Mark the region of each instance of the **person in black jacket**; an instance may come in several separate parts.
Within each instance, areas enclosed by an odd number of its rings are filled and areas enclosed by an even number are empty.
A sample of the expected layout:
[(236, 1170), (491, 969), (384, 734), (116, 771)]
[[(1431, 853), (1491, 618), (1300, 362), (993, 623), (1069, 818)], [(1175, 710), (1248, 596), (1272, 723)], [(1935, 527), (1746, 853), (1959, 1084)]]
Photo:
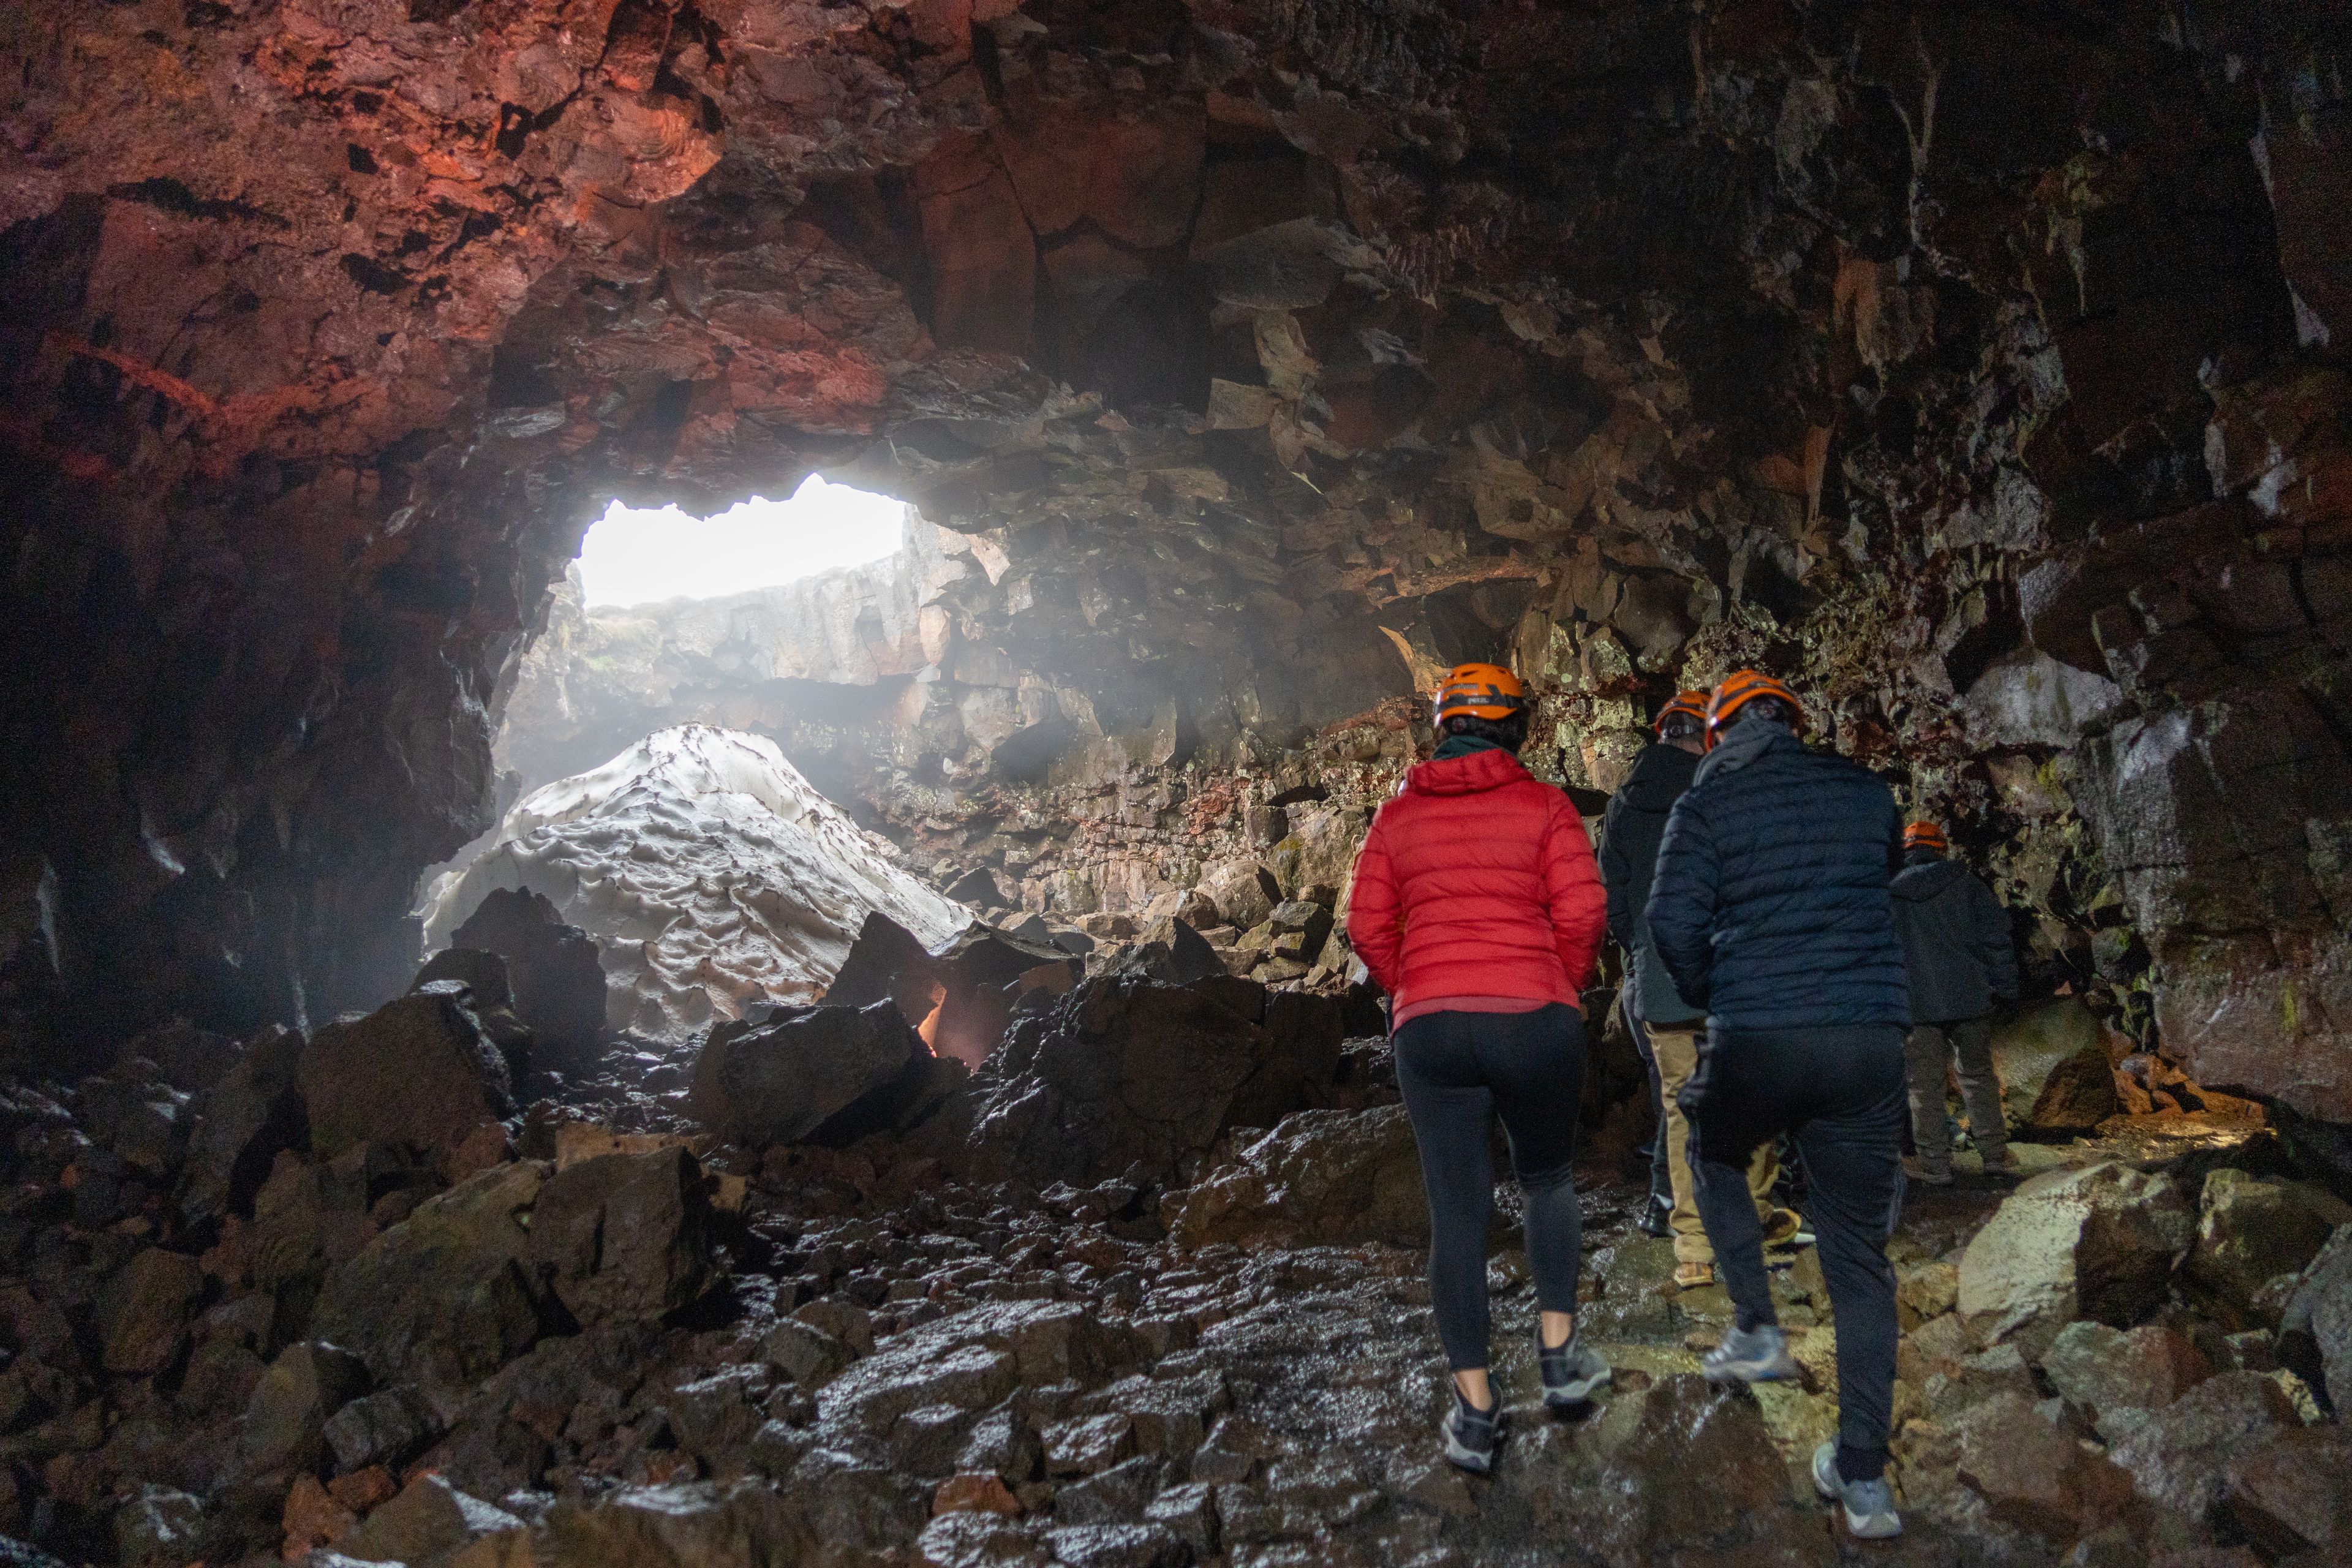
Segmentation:
[(1802, 710), (1786, 685), (1753, 671), (1738, 671), (1716, 689), (1707, 710), (1709, 752), (1667, 820), (1646, 914), (1652, 938), (1683, 999), (1708, 1009), (1708, 1041), (1698, 1072), (1682, 1091), (1702, 1216), (1737, 1313), (1734, 1326), (1702, 1368), (1716, 1382), (1784, 1380), (1797, 1375), (1772, 1301), (1744, 1170), (1759, 1144), (1787, 1132), (1810, 1180), (1808, 1208), (1836, 1322), (1839, 1435), (1812, 1456), (1816, 1489), (1842, 1504), (1850, 1532), (1869, 1539), (1902, 1531), (1885, 1477), (1897, 1337), (1894, 1270), (1884, 1252), (1904, 1194), (1901, 1151), (1907, 1084), (1903, 1040), (1911, 1021), (1904, 952), (1894, 927), (1889, 884), (1899, 856), (1900, 817), (1887, 785), (1854, 763), (1805, 747), (1793, 731)]
[[(1715, 1282), (1714, 1254), (1700, 1220), (1686, 1153), (1686, 1125), (1675, 1097), (1696, 1069), (1705, 1012), (1684, 1003), (1656, 952), (1643, 916), (1668, 812), (1689, 784), (1703, 755), (1706, 691), (1682, 691), (1661, 710), (1654, 723), (1659, 741), (1644, 748), (1605, 810), (1599, 858), (1609, 931), (1626, 957), (1622, 1010), (1629, 1033), (1648, 1070), (1655, 1117), (1650, 1198), (1641, 1225), (1647, 1233), (1674, 1237), (1677, 1286), (1694, 1289)], [(1770, 1197), (1780, 1171), (1776, 1142), (1759, 1146), (1748, 1175), (1768, 1246), (1794, 1239), (1801, 1233), (1801, 1216), (1774, 1205)]]
[(1914, 1026), (1907, 1047), (1912, 1128), (1916, 1161), (1906, 1163), (1908, 1175), (1930, 1184), (1946, 1186), (1953, 1180), (1945, 1090), (1948, 1067), (1955, 1058), (1969, 1129), (1988, 1173), (2015, 1173), (2019, 1165), (2007, 1142), (2000, 1087), (1990, 1059), (1990, 1014), (1995, 1000), (2014, 1001), (2018, 992), (2017, 967), (2006, 913), (1990, 888), (1947, 855), (1948, 841), (1937, 825), (1916, 821), (1906, 827), (1904, 867), (1892, 884), (1894, 919), (1906, 954)]

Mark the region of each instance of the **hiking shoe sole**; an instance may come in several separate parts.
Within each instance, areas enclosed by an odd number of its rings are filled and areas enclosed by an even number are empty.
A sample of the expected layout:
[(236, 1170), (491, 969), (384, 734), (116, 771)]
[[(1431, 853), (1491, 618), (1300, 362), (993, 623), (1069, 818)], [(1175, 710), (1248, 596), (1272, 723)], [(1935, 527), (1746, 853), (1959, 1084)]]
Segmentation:
[[(1863, 1540), (1880, 1540), (1899, 1537), (1903, 1531), (1902, 1522), (1893, 1505), (1892, 1493), (1883, 1479), (1875, 1483), (1848, 1484), (1835, 1471), (1835, 1443), (1823, 1443), (1816, 1448), (1812, 1462), (1812, 1477), (1818, 1494), (1842, 1510), (1849, 1534)], [(1858, 1499), (1865, 1505), (1859, 1511), (1853, 1504)]]

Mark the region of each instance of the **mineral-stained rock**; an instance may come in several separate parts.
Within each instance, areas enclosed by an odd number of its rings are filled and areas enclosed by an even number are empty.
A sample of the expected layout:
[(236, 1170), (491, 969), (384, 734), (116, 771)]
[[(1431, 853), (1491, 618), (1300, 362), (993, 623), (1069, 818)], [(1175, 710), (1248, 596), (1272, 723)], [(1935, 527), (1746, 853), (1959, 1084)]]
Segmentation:
[(532, 1237), (523, 1220), (548, 1179), (548, 1167), (533, 1161), (502, 1164), (425, 1202), (329, 1277), (314, 1319), (313, 1331), (360, 1354), (378, 1379), (413, 1382), (444, 1417), (449, 1415), (474, 1384), (529, 1346), (540, 1332), (540, 1317), (524, 1268), (532, 1256)]
[(2105, 1432), (2116, 1412), (2163, 1409), (2186, 1391), (2212, 1375), (2213, 1369), (2187, 1336), (2168, 1325), (2147, 1324), (2125, 1331), (2094, 1321), (2068, 1323), (2042, 1355), (2040, 1368), (2053, 1389), (2088, 1421)]
[(2319, 1562), (2338, 1562), (2352, 1554), (2352, 1433), (2339, 1425), (2285, 1430), (2229, 1464), (2228, 1488), (2220, 1510), (2234, 1531), (2251, 1540), (2269, 1561), (2291, 1560), (2306, 1552)]
[(457, 987), (438, 985), (397, 999), (362, 1018), (329, 1025), (320, 1030), (300, 1051), (296, 1072), (315, 1152), (331, 1157), (362, 1143), (396, 1144), (446, 1156), (478, 1127), (513, 1112), (506, 1064), (460, 1000)]
[(778, 1009), (764, 1024), (729, 1022), (714, 1026), (698, 1058), (688, 1106), (706, 1124), (754, 1146), (797, 1142), (845, 1142), (888, 1122), (920, 1089), (930, 1054), (893, 1002), (883, 1000), (863, 1008), (824, 1005)]
[(520, 1528), (523, 1521), (501, 1509), (456, 1489), (437, 1475), (425, 1474), (414, 1479), (399, 1494), (373, 1511), (338, 1549), (345, 1555), (364, 1562), (395, 1562), (410, 1565), (440, 1562), (485, 1534)]
[(1171, 1237), (1181, 1245), (1195, 1248), (1217, 1242), (1280, 1246), (1347, 1245), (1374, 1240), (1405, 1247), (1426, 1243), (1429, 1212), (1412, 1128), (1402, 1106), (1387, 1106), (1365, 1111), (1310, 1110), (1296, 1113), (1239, 1154), (1237, 1163), (1213, 1170), (1179, 1197), (1171, 1196)]
[(2025, 1395), (2006, 1392), (1974, 1405), (1958, 1424), (1960, 1478), (1984, 1499), (1994, 1517), (2063, 1545), (2118, 1513), (2130, 1496), (2132, 1482), (2104, 1458), (2086, 1454), (2072, 1435), (2043, 1417)]
[(2252, 1372), (2229, 1372), (2202, 1382), (2160, 1411), (2138, 1414), (2111, 1438), (2110, 1458), (2131, 1476), (2138, 1494), (2199, 1525), (2209, 1523), (2230, 1489), (2231, 1468), (2281, 1433), (2302, 1425), (2275, 1381)]
[(565, 923), (546, 896), (523, 889), (494, 889), (450, 936), (452, 949), (488, 951), (504, 959), (513, 1012), (531, 1032), (535, 1064), (565, 1071), (583, 1070), (602, 1054), (606, 1037), (606, 982), (597, 942), (579, 927)]
[(945, 942), (966, 923), (965, 912), (902, 869), (881, 845), (814, 790), (766, 738), (698, 724), (660, 731), (596, 770), (549, 784), (518, 803), (500, 826), (498, 841), (437, 899), (428, 918), (428, 935), (445, 944), (493, 889), (528, 886), (546, 895), (562, 915), (603, 945), (610, 1023), (675, 1041), (763, 1001), (805, 1003), (822, 994), (844, 961), (866, 914), (878, 909), (929, 944)]
[(341, 1472), (350, 1473), (378, 1465), (397, 1468), (418, 1452), (438, 1433), (437, 1416), (413, 1385), (404, 1384), (350, 1401), (326, 1421), (322, 1434)]
[(163, 1371), (175, 1362), (186, 1342), (189, 1312), (204, 1288), (204, 1273), (194, 1258), (151, 1247), (136, 1254), (100, 1290), (99, 1304), (103, 1364), (109, 1373), (147, 1376)]
[(1595, 1544), (1612, 1563), (1632, 1564), (1654, 1561), (1674, 1553), (1727, 1553), (1750, 1544), (1760, 1560), (1769, 1560), (1772, 1546), (1791, 1547), (1803, 1528), (1790, 1503), (1788, 1477), (1755, 1404), (1712, 1389), (1694, 1373), (1662, 1378), (1643, 1396), (1637, 1426), (1604, 1469), (1600, 1482), (1601, 1523)]
[(2290, 1294), (2282, 1318), (2280, 1338), (2282, 1358), (2318, 1384), (2341, 1420), (2352, 1401), (2352, 1226), (2337, 1226)]
[(640, 1153), (615, 1153), (579, 1162), (554, 1173), (541, 1188), (530, 1216), (529, 1268), (579, 1323), (590, 1324), (610, 1318), (656, 1318), (690, 1304), (710, 1283), (714, 1268), (709, 1236), (709, 1210), (700, 1165), (688, 1150), (674, 1147)]
[[(2067, 997), (2034, 1006), (2000, 1024), (1992, 1034), (1991, 1049), (2001, 1085), (2004, 1116), (2011, 1130), (2082, 1131), (2096, 1125), (2096, 1120), (2082, 1121), (2096, 1094), (2095, 1084), (2085, 1089), (2083, 1067), (2095, 1058), (2104, 1071), (2105, 1060), (2098, 1021), (2079, 998)], [(2105, 1114), (2112, 1114), (2113, 1089), (2109, 1084)], [(2059, 1080), (2057, 1089), (2050, 1087), (2053, 1076)], [(2037, 1121), (2037, 1111), (2049, 1120)]]
[(322, 1431), (329, 1418), (365, 1386), (368, 1373), (359, 1358), (333, 1345), (301, 1342), (281, 1352), (254, 1390), (238, 1426), (237, 1466), (242, 1472), (254, 1475), (315, 1469), (327, 1451)]
[(2164, 1299), (2174, 1265), (2192, 1239), (2194, 1222), (2188, 1195), (2175, 1180), (2103, 1163), (2082, 1170), (2053, 1172), (2028, 1181), (2012, 1193), (1968, 1245), (1959, 1268), (1958, 1308), (1971, 1339), (1981, 1345), (2013, 1340), (2031, 1359), (2039, 1359), (2066, 1323), (2080, 1316), (2116, 1325), (2128, 1324)]
[(2211, 1171), (2205, 1179), (2195, 1241), (2183, 1268), (2189, 1281), (2241, 1321), (2252, 1321), (2263, 1286), (2281, 1275), (2299, 1273), (2314, 1259), (2336, 1226), (2352, 1223), (2352, 1208), (2323, 1189), (2305, 1183), (2264, 1181), (2235, 1169)]
[(300, 1036), (283, 1028), (270, 1028), (249, 1040), (235, 1063), (196, 1099), (182, 1200), (191, 1217), (201, 1220), (233, 1212), (247, 1212), (278, 1151), (301, 1145), (307, 1134), (307, 1120), (297, 1080), (297, 1065), (305, 1043)]
[(1268, 1126), (1302, 1104), (1306, 1083), (1300, 1062), (1260, 1028), (1200, 992), (1124, 976), (1088, 980), (1046, 1016), (1022, 1021), (996, 1059), (972, 1136), (975, 1155), (1041, 1187), (1060, 1181), (1087, 1185), (1138, 1167), (1155, 1179), (1167, 1179), (1186, 1155), (1202, 1151), (1235, 1125)]

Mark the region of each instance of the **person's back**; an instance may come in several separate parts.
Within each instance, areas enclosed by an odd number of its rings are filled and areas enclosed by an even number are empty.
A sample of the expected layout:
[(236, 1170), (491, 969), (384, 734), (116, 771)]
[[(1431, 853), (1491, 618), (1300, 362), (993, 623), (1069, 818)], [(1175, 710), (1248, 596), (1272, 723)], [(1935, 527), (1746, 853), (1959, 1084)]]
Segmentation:
[[(1435, 999), (1469, 994), (1575, 1005), (1579, 995), (1570, 973), (1580, 978), (1597, 952), (1597, 939), (1563, 954), (1555, 907), (1572, 903), (1578, 927), (1598, 927), (1601, 899), (1581, 820), (1562, 791), (1534, 779), (1510, 752), (1489, 750), (1419, 764), (1409, 772), (1402, 793), (1382, 806), (1365, 850), (1383, 874), (1360, 883), (1350, 909), (1350, 938), (1360, 955), (1379, 952), (1392, 973), (1392, 1023), (1402, 1024)], [(1384, 936), (1394, 930), (1393, 957)]]
[(1885, 1479), (1897, 1333), (1893, 1268), (1884, 1253), (1902, 1196), (1901, 1137), (1907, 1088), (1903, 1033), (1909, 1021), (1909, 987), (1889, 895), (1900, 827), (1891, 791), (1862, 767), (1804, 746), (1794, 732), (1803, 710), (1787, 686), (1753, 671), (1738, 671), (1716, 689), (1708, 707), (1709, 754), (1668, 820), (1647, 912), (1652, 934), (1684, 1000), (1708, 1008), (1708, 1041), (1697, 1071), (1681, 1091), (1702, 1219), (1736, 1312), (1732, 1328), (1701, 1366), (1717, 1382), (1787, 1380), (1799, 1374), (1777, 1318), (1745, 1172), (1761, 1144), (1786, 1134), (1801, 1158), (1809, 1183), (1807, 1205), (1837, 1328), (1839, 1436), (1814, 1452), (1815, 1486), (1843, 1507), (1848, 1530), (1861, 1537), (1894, 1536), (1902, 1529)]
[(1915, 1158), (1906, 1164), (1912, 1179), (1937, 1185), (1952, 1183), (1951, 1139), (1946, 1104), (1946, 1077), (1955, 1059), (1971, 1134), (1986, 1173), (2013, 1172), (2018, 1165), (2010, 1152), (2000, 1085), (1991, 1058), (1990, 1013), (1996, 1000), (2015, 999), (2019, 976), (2006, 914), (1990, 889), (1958, 862), (1946, 858), (1948, 842), (1939, 826), (1923, 820), (1905, 829), (1905, 866), (1891, 887), (1894, 921), (1906, 952), (1915, 1026), (1906, 1043)]
[(1430, 1302), (1454, 1381), (1454, 1403), (1441, 1432), (1448, 1461), (1480, 1473), (1492, 1467), (1500, 1412), (1490, 1380), (1486, 1261), (1493, 1207), (1492, 1128), (1499, 1114), (1524, 1197), (1521, 1224), (1538, 1303), (1537, 1369), (1548, 1407), (1584, 1404), (1611, 1378), (1607, 1363), (1575, 1334), (1581, 1247), (1580, 1213), (1572, 1176), (1585, 1045), (1579, 997), (1598, 954), (1603, 921), (1601, 889), (1581, 819), (1561, 791), (1535, 780), (1516, 759), (1528, 736), (1526, 687), (1501, 666), (1457, 666), (1434, 695), (1435, 757), (1410, 770), (1401, 792), (1378, 813), (1356, 860), (1348, 925), (1351, 944), (1391, 1000), (1391, 1044), (1399, 1087), (1414, 1133), (1431, 1212)]
[[(1894, 928), (1889, 885), (1901, 819), (1888, 786), (1865, 769), (1833, 754), (1812, 750), (1783, 728), (1729, 739), (1712, 752), (1675, 809), (1652, 886), (1651, 934), (1682, 995), (1727, 1029), (1909, 1024), (1908, 990), (1902, 946)], [(1692, 897), (1693, 850), (1710, 854), (1716, 868), (1702, 900)]]
[(1606, 894), (1609, 931), (1627, 955), (1626, 990), (1629, 1000), (1649, 1024), (1675, 1024), (1699, 1019), (1704, 1014), (1682, 1002), (1663, 965), (1657, 961), (1643, 916), (1651, 890), (1658, 850), (1672, 807), (1691, 784), (1701, 754), (1663, 740), (1644, 747), (1626, 780), (1612, 796), (1605, 813), (1599, 862)]
[(1916, 1021), (1939, 1023), (1972, 1018), (1989, 1012), (1996, 999), (2015, 996), (2018, 976), (2006, 914), (1990, 889), (1960, 863), (1945, 858), (1937, 849), (1912, 848), (1891, 888), (1893, 919), (1906, 954), (1913, 1016)]

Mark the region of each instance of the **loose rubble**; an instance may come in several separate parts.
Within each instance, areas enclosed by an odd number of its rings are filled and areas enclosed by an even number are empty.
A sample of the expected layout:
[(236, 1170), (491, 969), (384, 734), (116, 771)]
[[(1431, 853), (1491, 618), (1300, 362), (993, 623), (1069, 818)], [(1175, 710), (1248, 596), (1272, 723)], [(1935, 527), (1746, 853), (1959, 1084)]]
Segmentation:
[[(1432, 1436), (1446, 1387), (1422, 1276), (1427, 1211), (1384, 1040), (1342, 1037), (1343, 1003), (1220, 973), (1177, 984), (1112, 963), (1066, 991), (1033, 984), (977, 1072), (931, 1052), (892, 1000), (795, 1007), (710, 1029), (689, 1074), (619, 1039), (592, 1074), (514, 1114), (493, 1102), (502, 1065), (467, 984), (434, 980), (366, 1017), (233, 1047), (191, 1098), (146, 1058), (0, 1100), (10, 1181), (0, 1241), (0, 1528), (17, 1561), (396, 1563), (464, 1568), (571, 1564), (1211, 1564), (1842, 1560), (1801, 1471), (1833, 1417), (1834, 1321), (1810, 1252), (1775, 1254), (1773, 1281), (1807, 1381), (1725, 1394), (1696, 1374), (1731, 1309), (1720, 1288), (1676, 1290), (1670, 1247), (1634, 1230), (1642, 1190), (1609, 1155), (1587, 1160), (1584, 1329), (1618, 1369), (1612, 1392), (1579, 1420), (1542, 1412), (1529, 1346), (1534, 1314), (1507, 1185), (1491, 1264), (1507, 1438), (1491, 1480), (1446, 1468)], [(1910, 1532), (1874, 1562), (2325, 1563), (2352, 1546), (2352, 1454), (2335, 1415), (2352, 1383), (2352, 1207), (2284, 1170), (2275, 1137), (2055, 1141), (2021, 1126), (2031, 1177), (1915, 1194), (1893, 1244), (1902, 1321), (1895, 1475)], [(383, 1092), (385, 1051), (446, 1077), (430, 1098)]]

